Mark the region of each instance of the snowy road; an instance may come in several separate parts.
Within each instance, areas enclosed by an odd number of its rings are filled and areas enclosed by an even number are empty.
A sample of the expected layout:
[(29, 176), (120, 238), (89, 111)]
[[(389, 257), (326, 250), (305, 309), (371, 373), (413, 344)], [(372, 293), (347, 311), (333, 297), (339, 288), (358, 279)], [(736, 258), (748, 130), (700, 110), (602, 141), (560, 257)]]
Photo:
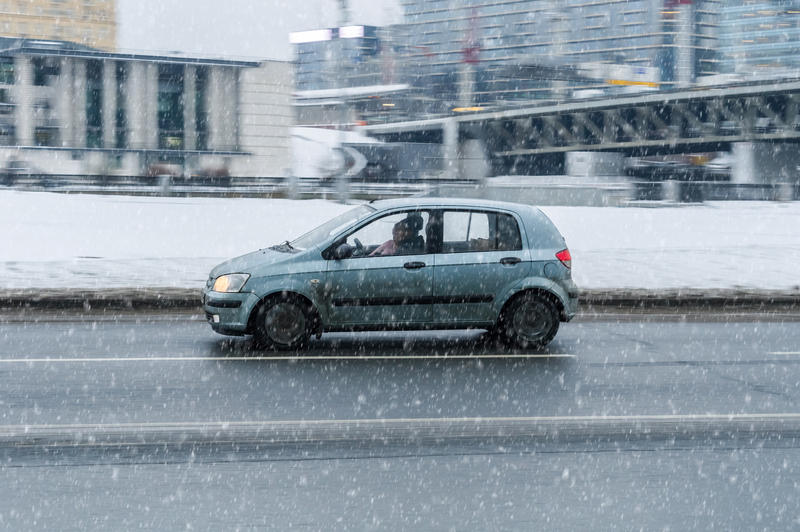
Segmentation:
[(334, 457), (268, 456), (262, 448), (238, 460), (227, 453), (170, 457), (159, 463), (140, 461), (105, 463), (95, 455), (83, 457), (78, 465), (0, 466), (5, 488), (0, 503), (1, 524), (9, 530), (52, 529), (63, 531), (123, 529), (172, 530), (537, 530), (560, 531), (591, 530), (795, 530), (800, 524), (796, 501), (800, 453), (798, 446), (759, 443), (716, 447), (699, 445), (660, 449), (649, 446), (570, 446), (485, 448), (437, 447), (408, 451), (393, 449), (372, 457), (359, 457), (345, 451)]
[[(0, 507), (0, 524), (11, 529), (38, 528), (76, 529), (145, 526), (157, 529), (331, 528), (378, 529), (612, 529), (622, 521), (634, 528), (658, 529), (668, 522), (677, 529), (705, 529), (712, 525), (730, 529), (789, 529), (800, 523), (795, 499), (800, 447), (796, 429), (788, 428), (799, 415), (800, 322), (581, 321), (566, 324), (548, 350), (530, 357), (503, 358), (476, 333), (400, 333), (323, 336), (302, 360), (275, 359), (251, 350), (248, 339), (226, 339), (212, 333), (204, 322), (186, 317), (131, 314), (127, 317), (4, 322), (0, 331), (1, 432), (26, 425), (28, 432), (55, 427), (80, 433), (79, 423), (114, 427), (159, 423), (176, 436), (159, 446), (131, 435), (133, 444), (48, 445), (47, 439), (0, 446), (0, 473), (4, 479)], [(790, 423), (771, 435), (719, 433), (716, 425), (682, 434), (574, 435), (569, 438), (468, 438), (408, 445), (367, 439), (329, 444), (303, 440), (282, 447), (262, 439), (230, 440), (224, 431), (247, 422), (344, 422), (418, 419), (435, 424), (452, 418), (517, 419), (526, 416), (564, 426), (577, 419), (617, 419), (619, 424), (654, 416), (671, 419), (692, 416), (724, 424), (754, 416)], [(188, 428), (199, 421), (229, 426), (204, 444), (192, 444)]]
[(305, 359), (295, 360), (251, 350), (251, 339), (219, 337), (201, 320), (134, 315), (103, 320), (68, 320), (4, 323), (0, 332), (0, 388), (4, 391), (0, 425), (219, 422), (480, 417), (682, 415), (705, 414), (780, 414), (797, 412), (800, 376), (800, 322), (581, 321), (565, 324), (547, 351), (510, 357), (482, 339), (481, 332), (462, 332), (327, 334), (312, 343)]

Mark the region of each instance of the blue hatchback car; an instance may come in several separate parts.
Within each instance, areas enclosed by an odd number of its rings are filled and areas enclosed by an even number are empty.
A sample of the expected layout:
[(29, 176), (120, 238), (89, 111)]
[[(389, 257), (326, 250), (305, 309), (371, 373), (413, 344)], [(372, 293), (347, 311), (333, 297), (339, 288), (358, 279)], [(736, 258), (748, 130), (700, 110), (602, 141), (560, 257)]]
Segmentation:
[(542, 348), (555, 337), (561, 321), (569, 321), (577, 311), (578, 291), (571, 277), (571, 258), (565, 240), (550, 220), (536, 207), (503, 202), (433, 198), (412, 198), (379, 201), (359, 206), (331, 220), (295, 240), (240, 256), (213, 268), (202, 296), (207, 320), (216, 332), (232, 335), (252, 334), (262, 347), (293, 350), (303, 347), (310, 337), (328, 331), (404, 329), (486, 328), (513, 347)]

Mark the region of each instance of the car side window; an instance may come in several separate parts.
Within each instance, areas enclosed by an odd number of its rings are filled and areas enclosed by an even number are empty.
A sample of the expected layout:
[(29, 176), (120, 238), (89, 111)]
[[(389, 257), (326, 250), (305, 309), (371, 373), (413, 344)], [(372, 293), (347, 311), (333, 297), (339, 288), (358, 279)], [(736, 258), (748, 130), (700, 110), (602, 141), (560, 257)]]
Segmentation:
[(425, 228), (429, 221), (429, 213), (425, 211), (406, 211), (400, 213), (396, 213), (379, 218), (373, 221), (347, 236), (345, 242), (355, 249), (352, 258), (406, 255), (422, 254), (426, 253)]
[(518, 250), (522, 248), (522, 244), (518, 225), (516, 221), (510, 214), (478, 211), (445, 211), (443, 215), (443, 235), (441, 248), (443, 253), (456, 253), (482, 251), (499, 251)]

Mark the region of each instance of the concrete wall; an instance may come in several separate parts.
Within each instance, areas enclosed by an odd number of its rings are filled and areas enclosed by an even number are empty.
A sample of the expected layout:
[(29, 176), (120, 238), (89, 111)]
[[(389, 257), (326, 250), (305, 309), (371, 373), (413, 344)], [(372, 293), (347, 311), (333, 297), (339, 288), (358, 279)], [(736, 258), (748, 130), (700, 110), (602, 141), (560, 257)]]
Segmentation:
[(208, 102), (207, 107), (209, 121), (208, 126), (209, 148), (213, 150), (228, 151), (237, 150), (237, 135), (238, 121), (237, 112), (240, 97), (239, 92), (239, 82), (237, 73), (239, 69), (225, 66), (211, 66), (209, 70), (207, 93)]
[(624, 171), (624, 155), (620, 153), (608, 152), (584, 152), (566, 152), (565, 165), (566, 174), (573, 177), (616, 176), (622, 175)]
[(733, 144), (732, 155), (731, 182), (740, 184), (798, 183), (800, 179), (798, 168), (800, 164), (800, 152), (794, 144), (774, 144), (763, 142), (745, 142)]
[(290, 146), (291, 128), (294, 121), (291, 96), (293, 83), (291, 62), (266, 61), (258, 68), (244, 69), (240, 71), (239, 87), (239, 112), (238, 117), (239, 139), (239, 149), (252, 154), (248, 157), (238, 157), (230, 162), (232, 175), (273, 177), (286, 175), (291, 165)]
[(14, 146), (5, 147), (0, 147), (0, 167), (5, 166), (11, 161), (23, 161), (32, 167), (35, 171), (39, 171), (49, 174), (57, 174), (76, 175), (84, 173), (84, 168), (87, 162), (82, 155), (80, 159), (73, 159), (71, 150), (21, 149)]
[[(126, 61), (127, 79), (121, 92), (122, 100), (117, 103), (116, 60), (104, 59), (102, 108), (103, 126), (102, 146), (108, 151), (86, 150), (86, 60), (72, 57), (59, 59), (60, 74), (47, 82), (49, 86), (34, 86), (32, 61), (30, 56), (17, 56), (15, 60), (16, 79), (11, 94), (16, 105), (13, 117), (17, 133), (16, 147), (0, 150), (0, 164), (9, 160), (24, 161), (43, 172), (55, 174), (109, 173), (125, 175), (145, 174), (158, 157), (158, 63), (145, 61)], [(191, 153), (195, 148), (195, 65), (186, 65), (184, 120), (187, 153), (173, 152), (176, 156), (186, 158), (184, 171), (187, 175), (224, 172), (234, 176), (285, 176), (290, 165), (290, 128), (294, 122), (292, 108), (292, 66), (290, 62), (266, 61), (256, 68), (221, 65), (208, 66), (208, 84), (205, 92), (208, 117), (208, 149), (212, 151), (245, 152), (249, 155), (230, 154), (226, 155)], [(125, 108), (127, 121), (127, 151), (114, 151), (116, 108), (118, 104)], [(51, 147), (34, 148), (36, 126), (55, 123)], [(49, 109), (42, 106), (39, 101), (49, 101)]]
[(459, 152), (458, 176), (462, 179), (467, 179), (475, 181), (482, 180), (490, 175), (491, 169), (488, 156), (484, 142), (477, 139), (467, 139), (460, 143)]
[(593, 206), (621, 206), (626, 204), (631, 197), (632, 192), (629, 185), (623, 183), (603, 186), (590, 184), (573, 186), (554, 183), (535, 183), (536, 178), (530, 178), (517, 185), (510, 183), (498, 184), (491, 179), (487, 180), (487, 186), (472, 186), (443, 184), (431, 189), (429, 195), (436, 196), (474, 198), (514, 202), (534, 205), (570, 205)]

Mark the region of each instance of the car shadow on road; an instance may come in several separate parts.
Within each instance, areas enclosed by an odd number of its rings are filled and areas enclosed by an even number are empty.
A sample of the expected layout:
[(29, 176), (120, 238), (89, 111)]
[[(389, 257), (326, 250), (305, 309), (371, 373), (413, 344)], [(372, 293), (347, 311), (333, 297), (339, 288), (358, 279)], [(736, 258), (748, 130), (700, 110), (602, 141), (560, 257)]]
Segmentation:
[(217, 342), (216, 349), (220, 356), (243, 357), (258, 357), (357, 358), (462, 358), (466, 357), (505, 358), (551, 358), (564, 357), (556, 341), (541, 350), (521, 350), (509, 348), (481, 329), (470, 331), (419, 331), (411, 332), (391, 331), (360, 333), (326, 333), (320, 339), (313, 338), (302, 351), (280, 351), (260, 349), (251, 337), (226, 338)]

